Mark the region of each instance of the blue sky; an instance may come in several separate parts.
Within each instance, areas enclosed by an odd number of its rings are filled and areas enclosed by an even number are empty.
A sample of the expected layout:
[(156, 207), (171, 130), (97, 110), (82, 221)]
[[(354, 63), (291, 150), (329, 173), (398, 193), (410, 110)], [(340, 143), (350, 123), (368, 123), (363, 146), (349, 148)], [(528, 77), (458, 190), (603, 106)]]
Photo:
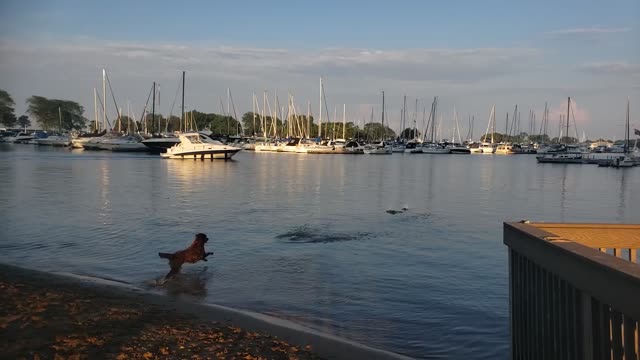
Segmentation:
[[(385, 90), (392, 120), (398, 117), (402, 95), (419, 99), (421, 108), (438, 95), (445, 123), (451, 116), (454, 104), (461, 118), (477, 115), (476, 134), (484, 128), (491, 104), (496, 104), (500, 120), (518, 103), (526, 118), (529, 108), (541, 112), (546, 100), (559, 113), (567, 95), (575, 98), (579, 127), (590, 136), (615, 137), (624, 119), (624, 104), (628, 95), (631, 99), (632, 121), (639, 128), (640, 99), (640, 1), (526, 1), (389, 1), (313, 2), (290, 1), (230, 2), (122, 1), (98, 2), (76, 1), (2, 1), (0, 5), (0, 87), (13, 94), (18, 112), (25, 110), (24, 100), (31, 95), (73, 99), (84, 105), (90, 118), (93, 113), (93, 88), (99, 85), (101, 68), (107, 68), (120, 104), (129, 102), (140, 111), (152, 80), (158, 81), (173, 95), (181, 69), (188, 70), (188, 107), (220, 112), (219, 100), (230, 86), (240, 113), (251, 109), (252, 92), (268, 90), (270, 95), (292, 93), (301, 108), (309, 101), (317, 108), (317, 78), (323, 74), (330, 108), (346, 103), (350, 119), (356, 121), (380, 106), (379, 92)], [(160, 111), (170, 111), (167, 103)]]

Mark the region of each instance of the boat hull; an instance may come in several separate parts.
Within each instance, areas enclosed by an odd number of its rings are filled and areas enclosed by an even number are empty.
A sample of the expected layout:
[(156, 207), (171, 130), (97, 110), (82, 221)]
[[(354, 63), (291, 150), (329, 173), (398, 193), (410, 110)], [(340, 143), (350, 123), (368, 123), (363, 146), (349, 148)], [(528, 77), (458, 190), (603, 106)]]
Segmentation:
[(583, 164), (584, 162), (582, 155), (576, 154), (549, 154), (541, 156), (536, 156), (537, 161), (540, 163), (552, 163), (573, 164)]
[(164, 153), (159, 155), (163, 158), (170, 159), (184, 159), (186, 160), (191, 159), (195, 160), (199, 159), (203, 160), (208, 159), (221, 159), (226, 160), (231, 159), (234, 155), (240, 151), (240, 149), (226, 150), (213, 150), (199, 150), (190, 152), (188, 151), (182, 153), (176, 154)]
[(176, 138), (175, 139), (165, 138), (153, 138), (142, 141), (142, 143), (147, 147), (149, 151), (156, 153), (163, 153), (167, 151), (167, 149), (180, 143), (180, 140)]

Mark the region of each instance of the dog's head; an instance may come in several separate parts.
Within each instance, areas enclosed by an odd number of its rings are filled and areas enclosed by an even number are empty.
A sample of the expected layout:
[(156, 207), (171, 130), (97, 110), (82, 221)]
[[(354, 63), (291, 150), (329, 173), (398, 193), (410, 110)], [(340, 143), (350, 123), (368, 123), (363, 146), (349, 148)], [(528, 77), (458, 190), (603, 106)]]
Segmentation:
[(205, 233), (197, 233), (195, 239), (196, 241), (200, 241), (204, 243), (208, 242), (209, 239), (208, 238)]

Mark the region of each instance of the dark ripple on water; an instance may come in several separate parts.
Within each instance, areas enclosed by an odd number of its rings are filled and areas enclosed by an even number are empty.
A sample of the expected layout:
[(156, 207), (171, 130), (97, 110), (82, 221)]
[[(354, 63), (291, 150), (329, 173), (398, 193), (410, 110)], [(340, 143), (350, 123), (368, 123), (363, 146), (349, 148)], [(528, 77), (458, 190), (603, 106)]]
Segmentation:
[(316, 228), (308, 225), (303, 225), (294, 228), (288, 232), (275, 236), (276, 239), (292, 243), (328, 243), (343, 242), (367, 239), (371, 234), (364, 232), (342, 233), (332, 232), (325, 229)]

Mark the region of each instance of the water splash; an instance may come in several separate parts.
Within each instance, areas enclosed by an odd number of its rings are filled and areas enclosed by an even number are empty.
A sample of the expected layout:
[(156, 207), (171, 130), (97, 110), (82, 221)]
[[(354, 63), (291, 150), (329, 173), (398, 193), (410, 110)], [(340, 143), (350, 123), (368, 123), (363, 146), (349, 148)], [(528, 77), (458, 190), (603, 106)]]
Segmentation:
[(316, 228), (306, 225), (301, 225), (303, 226), (296, 227), (287, 232), (276, 236), (275, 238), (279, 240), (283, 240), (287, 242), (296, 243), (328, 243), (352, 241), (364, 239), (369, 236), (369, 233), (364, 232), (342, 233), (332, 232), (331, 230)]

